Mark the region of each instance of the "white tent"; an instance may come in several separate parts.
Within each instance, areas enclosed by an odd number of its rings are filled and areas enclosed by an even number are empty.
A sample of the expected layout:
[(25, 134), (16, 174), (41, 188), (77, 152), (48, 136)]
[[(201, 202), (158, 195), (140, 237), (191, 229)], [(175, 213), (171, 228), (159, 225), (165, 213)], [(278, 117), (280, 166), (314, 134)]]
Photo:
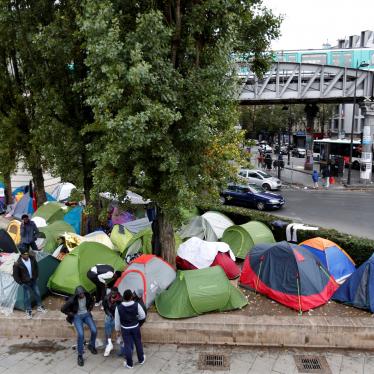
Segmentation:
[[(127, 194), (125, 199), (121, 202), (125, 203), (128, 202), (133, 205), (146, 205), (148, 204), (152, 201), (148, 199), (145, 199), (140, 195), (131, 191), (127, 190)], [(100, 193), (100, 196), (109, 200), (118, 201), (118, 198), (110, 193), (108, 192), (104, 192), (106, 193)]]
[(73, 189), (76, 189), (76, 186), (74, 184), (70, 183), (61, 183), (56, 186), (51, 195), (58, 201), (66, 201), (70, 196)]
[(182, 239), (197, 237), (204, 240), (212, 242), (217, 242), (223, 236), (223, 232), (229, 227), (233, 226), (234, 224), (232, 220), (223, 214), (218, 212), (213, 211), (209, 211), (200, 216), (194, 217), (188, 224), (182, 227), (179, 233)]

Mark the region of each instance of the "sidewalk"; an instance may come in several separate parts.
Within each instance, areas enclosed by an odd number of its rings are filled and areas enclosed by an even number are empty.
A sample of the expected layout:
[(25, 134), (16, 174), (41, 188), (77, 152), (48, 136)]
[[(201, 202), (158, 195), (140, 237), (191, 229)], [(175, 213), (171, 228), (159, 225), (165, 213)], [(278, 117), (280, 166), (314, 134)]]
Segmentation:
[[(288, 349), (248, 348), (236, 348), (204, 346), (187, 346), (171, 344), (144, 344), (144, 351), (147, 359), (143, 366), (136, 364), (137, 360), (134, 353), (134, 369), (130, 372), (142, 374), (208, 374), (214, 371), (219, 373), (248, 374), (293, 374), (309, 372), (339, 374), (369, 374), (374, 372), (374, 354), (370, 352), (328, 351)], [(118, 374), (126, 372), (123, 366), (124, 359), (117, 356), (114, 351), (109, 357), (104, 358), (102, 348), (98, 350), (98, 355), (93, 355), (88, 352), (84, 354), (85, 362), (83, 367), (77, 366), (76, 352), (71, 349), (73, 341), (16, 339), (6, 340), (0, 339), (0, 374), (20, 373), (36, 374), (49, 373), (66, 373), (73, 374), (86, 373), (97, 374)], [(316, 360), (324, 370), (310, 371), (301, 370), (301, 359)], [(223, 360), (224, 367), (214, 367), (202, 366), (206, 354), (215, 356)]]

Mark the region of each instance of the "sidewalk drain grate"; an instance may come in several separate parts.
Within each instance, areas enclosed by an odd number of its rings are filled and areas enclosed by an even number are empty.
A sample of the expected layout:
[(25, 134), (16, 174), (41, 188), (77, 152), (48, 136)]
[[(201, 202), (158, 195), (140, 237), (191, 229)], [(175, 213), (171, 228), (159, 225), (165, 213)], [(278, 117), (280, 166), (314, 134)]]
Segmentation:
[(326, 358), (322, 356), (314, 356), (308, 355), (304, 356), (300, 355), (295, 355), (294, 358), (297, 369), (299, 373), (304, 373), (327, 374), (331, 374), (331, 371), (327, 362)]
[(229, 360), (227, 355), (225, 354), (216, 354), (204, 353), (200, 353), (198, 361), (198, 369), (203, 370), (228, 370), (229, 368)]

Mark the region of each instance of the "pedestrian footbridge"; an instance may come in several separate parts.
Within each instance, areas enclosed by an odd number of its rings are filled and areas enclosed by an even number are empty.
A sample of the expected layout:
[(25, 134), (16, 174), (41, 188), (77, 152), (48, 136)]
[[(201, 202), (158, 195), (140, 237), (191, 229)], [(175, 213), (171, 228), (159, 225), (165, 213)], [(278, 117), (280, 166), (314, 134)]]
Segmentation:
[(279, 62), (273, 64), (270, 70), (260, 78), (243, 65), (240, 66), (241, 88), (239, 98), (240, 104), (244, 105), (277, 104), (306, 103), (324, 103), (332, 102), (336, 103), (353, 102), (356, 87), (356, 96), (359, 101), (373, 96), (373, 82), (374, 72), (365, 70), (340, 67), (336, 66), (301, 63), (289, 63)]

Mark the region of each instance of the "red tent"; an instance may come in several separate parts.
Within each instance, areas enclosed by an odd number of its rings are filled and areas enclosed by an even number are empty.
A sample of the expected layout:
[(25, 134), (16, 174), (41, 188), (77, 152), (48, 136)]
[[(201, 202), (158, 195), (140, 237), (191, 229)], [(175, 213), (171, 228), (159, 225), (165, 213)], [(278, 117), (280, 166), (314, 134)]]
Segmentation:
[[(237, 278), (240, 274), (240, 269), (237, 264), (233, 261), (228, 253), (218, 252), (213, 262), (209, 267), (217, 266), (221, 266), (224, 271), (229, 279), (233, 279)], [(176, 261), (177, 268), (181, 270), (193, 270), (197, 268), (188, 261), (177, 256)]]

